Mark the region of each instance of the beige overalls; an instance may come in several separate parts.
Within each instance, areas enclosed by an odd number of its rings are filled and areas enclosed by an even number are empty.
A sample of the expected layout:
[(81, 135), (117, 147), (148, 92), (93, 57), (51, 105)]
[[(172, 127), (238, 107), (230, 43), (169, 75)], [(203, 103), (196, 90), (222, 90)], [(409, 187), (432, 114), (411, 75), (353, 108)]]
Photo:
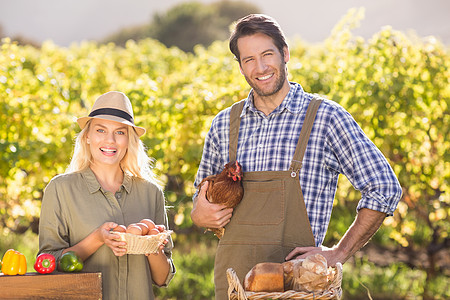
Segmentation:
[[(219, 242), (215, 259), (215, 291), (217, 300), (227, 299), (228, 284), (226, 274), (227, 268), (233, 268), (241, 282), (249, 270), (256, 264), (262, 262), (284, 262), (286, 257), (295, 247), (304, 246), (314, 246), (315, 244), (304, 201), (298, 177), (306, 147), (318, 108), (323, 100), (313, 99), (308, 107), (305, 120), (301, 130), (298, 142), (289, 171), (269, 171), (245, 172), (243, 176), (244, 196), (240, 204), (235, 208), (230, 222), (226, 227), (225, 234)], [(243, 108), (244, 100), (233, 105), (230, 114), (230, 161), (236, 160), (240, 121), (240, 114)]]

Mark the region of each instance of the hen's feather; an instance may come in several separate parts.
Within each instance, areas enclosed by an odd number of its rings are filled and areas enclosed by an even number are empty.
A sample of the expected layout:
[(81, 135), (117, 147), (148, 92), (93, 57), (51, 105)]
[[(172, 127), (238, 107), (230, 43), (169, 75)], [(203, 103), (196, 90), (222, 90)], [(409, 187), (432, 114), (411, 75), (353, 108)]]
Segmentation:
[[(202, 180), (198, 187), (199, 191), (205, 182), (209, 182), (208, 188), (206, 192), (206, 197), (209, 202), (224, 205), (229, 208), (233, 208), (237, 206), (242, 199), (244, 192), (242, 182), (243, 175), (241, 166), (236, 160), (231, 162), (227, 163), (221, 173), (215, 175), (211, 175)], [(220, 238), (223, 236), (224, 228), (219, 228), (217, 229), (210, 229)]]

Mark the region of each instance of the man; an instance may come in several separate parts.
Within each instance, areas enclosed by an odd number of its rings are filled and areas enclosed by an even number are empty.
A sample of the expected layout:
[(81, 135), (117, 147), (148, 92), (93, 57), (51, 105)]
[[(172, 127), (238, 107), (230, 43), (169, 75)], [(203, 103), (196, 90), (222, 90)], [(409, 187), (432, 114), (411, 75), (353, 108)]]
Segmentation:
[[(196, 225), (209, 228), (225, 227), (226, 231), (218, 246), (215, 264), (216, 299), (227, 299), (226, 269), (233, 268), (240, 279), (258, 262), (282, 262), (296, 257), (301, 258), (318, 253), (322, 254), (330, 265), (345, 262), (373, 236), (387, 215), (392, 215), (401, 196), (401, 188), (390, 166), (382, 154), (365, 135), (349, 113), (336, 103), (305, 92), (299, 84), (288, 81), (286, 64), (290, 57), (289, 51), (284, 35), (276, 21), (266, 15), (250, 15), (239, 20), (230, 38), (230, 49), (237, 59), (241, 71), (251, 88), (248, 98), (222, 111), (216, 116), (206, 137), (202, 158), (195, 183), (196, 188), (205, 176), (219, 173), (226, 162), (237, 159), (241, 163), (243, 170), (244, 198), (234, 210), (209, 202), (205, 197), (206, 185), (195, 195), (191, 218)], [(344, 174), (362, 195), (358, 205), (358, 216), (338, 244), (331, 248), (321, 246), (329, 223), (339, 174)]]

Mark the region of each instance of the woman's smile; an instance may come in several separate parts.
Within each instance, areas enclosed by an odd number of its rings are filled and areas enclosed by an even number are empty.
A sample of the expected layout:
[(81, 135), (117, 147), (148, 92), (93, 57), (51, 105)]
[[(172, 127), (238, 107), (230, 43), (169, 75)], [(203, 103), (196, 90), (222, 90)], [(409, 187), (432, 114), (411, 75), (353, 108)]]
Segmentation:
[(114, 148), (109, 148), (103, 147), (99, 149), (106, 155), (109, 156), (114, 156), (116, 154), (117, 150)]
[(128, 131), (128, 126), (118, 122), (100, 119), (93, 119), (87, 138), (88, 138), (89, 144), (91, 151), (93, 164), (108, 165), (114, 165), (119, 166), (121, 161), (127, 152), (129, 140)]

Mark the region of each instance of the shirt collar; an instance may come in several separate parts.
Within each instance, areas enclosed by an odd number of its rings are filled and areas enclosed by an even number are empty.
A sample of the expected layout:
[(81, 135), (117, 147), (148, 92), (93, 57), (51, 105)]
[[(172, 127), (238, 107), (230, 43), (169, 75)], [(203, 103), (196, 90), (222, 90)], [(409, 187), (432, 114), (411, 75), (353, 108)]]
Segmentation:
[[(86, 169), (80, 172), (85, 181), (89, 191), (91, 194), (101, 189), (101, 187), (94, 173), (93, 172), (90, 168), (86, 168)], [(132, 183), (131, 176), (125, 172), (124, 175), (124, 179), (122, 185), (127, 192), (128, 193), (130, 193), (132, 185)]]
[[(292, 114), (296, 114), (300, 113), (305, 101), (304, 102), (305, 95), (304, 91), (300, 84), (294, 82), (290, 82), (290, 89), (288, 93), (283, 101), (271, 114), (278, 113), (282, 113), (285, 109), (292, 113)], [(241, 117), (245, 115), (250, 111), (255, 112), (259, 110), (254, 106), (253, 97), (253, 88), (249, 94), (244, 104), (243, 110), (240, 116)]]

